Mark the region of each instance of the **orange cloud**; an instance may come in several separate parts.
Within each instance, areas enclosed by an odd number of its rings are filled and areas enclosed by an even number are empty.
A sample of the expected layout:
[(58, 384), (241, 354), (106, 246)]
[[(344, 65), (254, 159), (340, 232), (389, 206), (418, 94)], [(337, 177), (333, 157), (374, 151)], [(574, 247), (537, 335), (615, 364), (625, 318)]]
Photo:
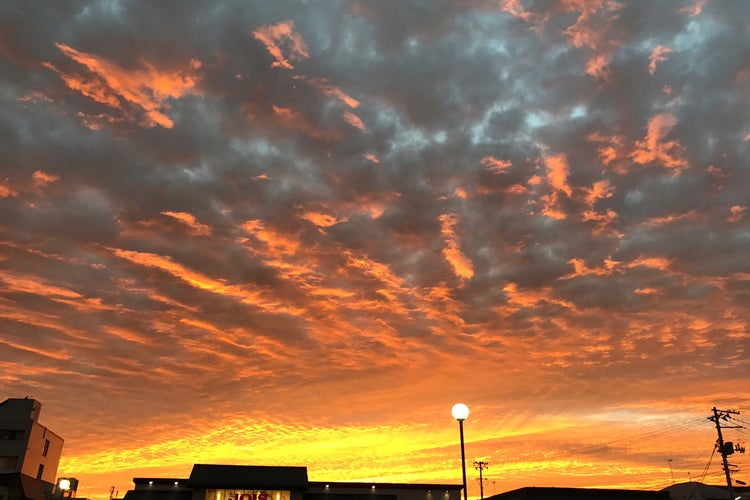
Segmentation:
[(684, 7), (679, 12), (684, 13), (691, 17), (696, 16), (702, 13), (702, 9), (708, 0), (696, 0), (692, 5)]
[(569, 279), (577, 277), (589, 275), (604, 276), (612, 275), (620, 262), (605, 258), (603, 267), (591, 268), (587, 267), (583, 259), (574, 258), (568, 262), (573, 265), (574, 269), (572, 273), (561, 278), (562, 279)]
[(659, 45), (660, 46), (655, 47), (649, 57), (649, 73), (653, 75), (656, 70), (657, 64), (663, 62), (667, 60), (666, 54), (670, 53), (674, 50), (668, 47)]
[(104, 113), (92, 114), (87, 114), (79, 111), (77, 115), (80, 120), (82, 125), (92, 130), (99, 130), (103, 128), (107, 123), (114, 123), (118, 121), (117, 119), (111, 116)]
[(17, 196), (18, 192), (10, 186), (10, 182), (7, 178), (0, 181), (0, 198), (13, 197)]
[(730, 208), (730, 216), (726, 220), (731, 223), (738, 222), (742, 219), (747, 208), (746, 206), (735, 205)]
[(200, 61), (191, 60), (186, 71), (162, 71), (147, 62), (143, 61), (140, 69), (126, 70), (99, 56), (79, 51), (67, 45), (58, 42), (57, 46), (65, 56), (85, 67), (91, 73), (87, 76), (65, 73), (48, 62), (43, 65), (59, 74), (68, 87), (99, 103), (127, 114), (123, 104), (127, 102), (141, 109), (146, 117), (142, 122), (143, 126), (151, 127), (158, 125), (170, 129), (174, 124), (163, 112), (168, 109), (167, 99), (178, 98), (190, 93), (194, 93), (198, 79), (193, 73), (201, 67)]
[(627, 160), (627, 149), (625, 146), (625, 138), (617, 135), (610, 136), (606, 136), (598, 132), (587, 135), (586, 139), (592, 142), (600, 144), (596, 150), (600, 160), (606, 166), (613, 170), (618, 174), (623, 175), (627, 172), (627, 164), (629, 164), (629, 160)]
[(404, 283), (403, 279), (394, 273), (389, 266), (373, 260), (366, 256), (356, 255), (348, 251), (345, 254), (347, 258), (347, 264), (352, 267), (359, 269), (376, 278), (385, 284), (390, 288), (397, 289), (401, 289)]
[(242, 226), (242, 228), (260, 242), (264, 244), (267, 248), (275, 254), (292, 255), (297, 252), (299, 245), (298, 241), (268, 227), (262, 221), (256, 220), (247, 220)]
[(348, 111), (344, 111), (343, 117), (346, 122), (362, 131), (367, 131), (366, 127), (360, 118), (355, 114)]
[(72, 356), (63, 351), (58, 350), (44, 349), (41, 348), (13, 342), (6, 340), (0, 340), (0, 344), (7, 346), (5, 349), (7, 353), (7, 348), (10, 348), (35, 354), (56, 360), (65, 361), (71, 359)]
[(254, 37), (265, 45), (270, 54), (274, 57), (275, 60), (271, 67), (282, 67), (288, 69), (294, 69), (289, 60), (295, 61), (304, 59), (309, 57), (308, 47), (305, 42), (299, 34), (294, 32), (294, 21), (288, 20), (273, 25), (263, 26), (257, 29), (253, 33)]
[(250, 303), (257, 307), (278, 312), (282, 311), (296, 313), (288, 307), (284, 306), (261, 291), (257, 291), (244, 286), (226, 284), (224, 280), (212, 278), (173, 261), (170, 257), (151, 253), (126, 250), (115, 248), (110, 249), (116, 256), (136, 264), (157, 269), (166, 273), (186, 283), (195, 288), (217, 294), (236, 298), (244, 303)]
[(630, 157), (636, 162), (644, 165), (650, 163), (656, 163), (664, 167), (674, 168), (678, 170), (687, 168), (688, 164), (686, 159), (682, 156), (684, 148), (677, 140), (668, 141), (664, 141), (665, 138), (677, 123), (677, 119), (672, 115), (668, 113), (663, 113), (654, 116), (649, 122), (646, 135), (644, 139), (636, 142)]
[(613, 0), (562, 0), (562, 6), (567, 11), (578, 11), (579, 15), (574, 24), (565, 29), (564, 33), (574, 47), (579, 48), (587, 47), (594, 52), (588, 59), (584, 69), (585, 73), (595, 78), (602, 79), (608, 79), (608, 66), (614, 51), (618, 45), (609, 34), (608, 28), (618, 17), (622, 4)]
[(331, 215), (314, 212), (304, 212), (300, 217), (320, 227), (330, 227), (339, 223), (347, 219), (339, 219)]
[(15, 175), (13, 180), (7, 177), (0, 180), (0, 198), (15, 197), (24, 194), (32, 194), (38, 196), (42, 196), (44, 187), (59, 180), (59, 176), (47, 173), (40, 170), (35, 170), (29, 179), (25, 177), (19, 179)]
[(493, 156), (488, 156), (481, 159), (481, 163), (486, 169), (491, 171), (495, 173), (503, 173), (507, 172), (507, 169), (512, 165), (510, 161), (497, 159)]
[[(60, 315), (43, 313), (38, 310), (31, 310), (21, 307), (19, 303), (4, 300), (0, 300), (0, 318), (40, 328), (44, 330), (49, 330), (62, 333), (64, 336), (76, 341), (91, 342), (93, 338), (84, 332), (68, 326), (62, 322)], [(59, 295), (52, 300), (57, 300), (61, 297)], [(44, 295), (43, 291), (38, 293)], [(8, 301), (8, 305), (3, 304)]]
[(566, 219), (567, 215), (558, 205), (558, 192), (554, 192), (540, 197), (542, 205), (541, 211), (542, 215), (546, 216), (553, 219), (560, 220)]
[(175, 219), (179, 221), (190, 228), (194, 234), (202, 236), (207, 236), (211, 235), (211, 228), (205, 225), (197, 222), (194, 216), (185, 212), (181, 212), (163, 211), (162, 214)]
[(657, 257), (645, 257), (641, 256), (629, 263), (625, 266), (631, 268), (641, 266), (663, 271), (668, 271), (671, 265), (671, 260), (665, 258)]
[(56, 182), (60, 177), (55, 175), (43, 172), (43, 171), (38, 170), (34, 172), (32, 177), (35, 188), (39, 189), (50, 183)]
[(531, 14), (525, 10), (523, 6), (520, 2), (520, 0), (500, 0), (499, 5), (500, 10), (504, 11), (509, 13), (515, 17), (525, 20), (529, 20)]
[(106, 332), (116, 337), (127, 341), (146, 346), (152, 346), (158, 343), (153, 338), (143, 334), (124, 327), (108, 325), (103, 327)]
[(569, 166), (565, 154), (560, 154), (546, 158), (545, 162), (547, 169), (547, 178), (552, 186), (555, 189), (565, 193), (568, 197), (572, 196), (572, 188), (567, 184), (567, 180), (569, 173)]
[[(593, 232), (594, 235), (600, 235), (606, 232), (610, 228), (617, 217), (617, 213), (611, 209), (607, 209), (604, 213), (594, 211), (594, 206), (598, 200), (613, 197), (614, 188), (608, 180), (602, 180), (594, 183), (591, 188), (583, 188), (585, 202), (590, 208), (582, 212), (582, 221), (595, 221), (596, 223)], [(613, 232), (618, 237), (621, 234)]]
[(474, 273), (472, 261), (461, 251), (459, 241), (455, 229), (458, 222), (458, 216), (454, 214), (444, 214), (439, 217), (442, 226), (441, 232), (444, 237), (447, 247), (442, 251), (444, 256), (453, 269), (455, 274), (460, 278), (465, 279), (471, 279)]
[(672, 214), (662, 217), (654, 217), (647, 220), (643, 224), (647, 226), (660, 226), (668, 224), (676, 221), (685, 220), (695, 220), (700, 216), (697, 210), (694, 209), (680, 214)]
[(16, 292), (29, 293), (39, 295), (75, 299), (79, 299), (82, 297), (80, 293), (69, 289), (52, 285), (41, 279), (35, 276), (21, 275), (5, 271), (0, 276), (0, 281), (6, 285), (2, 288)]
[(617, 17), (616, 12), (622, 8), (623, 5), (613, 0), (563, 0), (562, 4), (566, 11), (579, 11), (579, 16), (575, 23), (564, 31), (575, 47), (579, 48), (584, 46), (596, 49), (606, 36), (606, 26), (595, 16), (611, 16), (607, 21)]
[(618, 218), (618, 213), (608, 208), (604, 213), (596, 212), (593, 210), (585, 210), (582, 214), (582, 221), (595, 221), (596, 225), (593, 231), (593, 235), (600, 235), (608, 232), (614, 236), (619, 237), (623, 234), (610, 229), (613, 222)]
[(346, 94), (342, 89), (332, 84), (327, 80), (323, 78), (300, 75), (294, 77), (294, 79), (302, 80), (312, 85), (326, 95), (334, 97), (344, 103), (351, 108), (357, 108), (360, 104), (360, 102)]
[(539, 290), (521, 290), (516, 283), (511, 282), (503, 287), (503, 291), (507, 295), (509, 304), (513, 307), (517, 307), (530, 308), (544, 302), (560, 305), (571, 309), (575, 309), (574, 304), (564, 300), (552, 296), (551, 290), (547, 288)]
[(586, 193), (585, 198), (586, 203), (593, 206), (597, 200), (612, 197), (615, 189), (611, 184), (609, 180), (604, 180), (602, 181), (598, 181), (593, 184), (591, 188), (585, 188)]
[(606, 80), (609, 76), (609, 68), (610, 56), (607, 54), (597, 54), (587, 60), (583, 71), (590, 76), (597, 79)]
[(341, 134), (337, 132), (327, 131), (321, 128), (297, 110), (293, 108), (273, 105), (272, 110), (279, 120), (284, 126), (304, 132), (313, 137), (320, 139), (337, 139), (341, 137)]
[(378, 157), (376, 155), (372, 154), (368, 154), (364, 157), (368, 160), (376, 164), (378, 164), (380, 161)]

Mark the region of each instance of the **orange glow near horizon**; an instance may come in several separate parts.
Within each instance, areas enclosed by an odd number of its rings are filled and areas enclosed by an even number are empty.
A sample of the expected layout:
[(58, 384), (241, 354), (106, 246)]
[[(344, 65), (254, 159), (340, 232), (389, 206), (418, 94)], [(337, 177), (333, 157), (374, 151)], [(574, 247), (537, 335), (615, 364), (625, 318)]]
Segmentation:
[[(253, 465), (305, 465), (311, 481), (412, 482), (460, 483), (460, 460), (455, 425), (448, 411), (445, 418), (381, 425), (335, 425), (311, 422), (292, 424), (274, 420), (232, 416), (212, 421), (196, 415), (189, 420), (191, 425), (180, 429), (150, 431), (135, 441), (132, 447), (122, 446), (101, 451), (89, 443), (84, 453), (64, 457), (60, 472), (84, 480), (79, 495), (95, 496), (108, 489), (108, 481), (116, 479), (122, 492), (134, 477), (187, 477), (194, 463)], [(650, 450), (669, 445), (671, 452), (685, 453), (684, 458), (672, 462), (675, 478), (686, 482), (687, 473), (708, 457), (714, 431), (708, 421), (683, 414), (654, 414), (649, 408), (633, 409), (620, 425), (612, 415), (601, 415), (602, 422), (611, 424), (605, 428), (596, 424), (597, 414), (575, 419), (573, 415), (544, 420), (528, 415), (525, 423), (509, 421), (499, 424), (475, 414), (475, 409), (465, 425), (467, 460), (480, 457), (489, 461), (491, 467), (485, 474), (495, 485), (496, 492), (532, 485), (551, 486), (658, 489), (671, 482), (667, 464), (661, 456), (654, 456), (648, 466), (639, 457), (647, 443)], [(674, 435), (695, 436), (678, 449), (674, 447)], [(557, 447), (540, 447), (542, 435), (559, 441)], [(478, 487), (471, 472), (470, 496), (478, 498)], [(128, 464), (115, 474), (111, 473), (113, 464)], [(148, 434), (157, 438), (149, 441)], [(485, 494), (492, 490), (485, 486)]]

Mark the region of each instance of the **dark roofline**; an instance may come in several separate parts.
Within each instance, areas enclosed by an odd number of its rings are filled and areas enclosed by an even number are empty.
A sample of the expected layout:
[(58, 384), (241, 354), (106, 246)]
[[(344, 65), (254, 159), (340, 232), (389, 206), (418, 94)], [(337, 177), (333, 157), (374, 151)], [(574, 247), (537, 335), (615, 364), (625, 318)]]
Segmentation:
[(574, 493), (578, 493), (587, 497), (598, 494), (602, 495), (627, 496), (637, 495), (650, 496), (655, 498), (662, 497), (669, 499), (670, 497), (668, 492), (663, 490), (645, 490), (625, 489), (603, 488), (569, 487), (546, 487), (528, 486), (485, 497), (485, 500), (502, 500), (516, 498), (524, 498), (534, 496), (555, 494), (560, 495), (569, 495)]
[(385, 483), (376, 481), (368, 482), (352, 482), (330, 481), (309, 481), (310, 487), (324, 487), (327, 485), (332, 488), (337, 486), (351, 488), (370, 488), (374, 485), (376, 488), (397, 489), (426, 489), (445, 490), (462, 489), (463, 485), (459, 484), (422, 483)]
[[(310, 488), (324, 488), (328, 486), (332, 488), (340, 487), (345, 488), (356, 488), (371, 489), (373, 485), (377, 488), (389, 489), (422, 490), (457, 490), (462, 489), (462, 484), (432, 483), (387, 483), (375, 481), (369, 482), (324, 481), (309, 481), (308, 484)], [(176, 481), (178, 486), (187, 486), (189, 479), (184, 478), (144, 477), (137, 477), (132, 479), (135, 485), (173, 485)]]
[(662, 490), (655, 490), (651, 489), (647, 490), (643, 489), (612, 488), (588, 487), (576, 487), (554, 486), (527, 486), (508, 491), (520, 491), (524, 490), (543, 491), (587, 491), (624, 492), (631, 492), (635, 491), (644, 492), (658, 492)]
[(179, 485), (186, 486), (188, 479), (184, 478), (162, 478), (164, 477), (155, 478), (151, 477), (151, 478), (138, 477), (133, 479), (133, 484), (146, 484), (163, 485), (168, 484), (173, 486), (176, 481)]
[(279, 466), (245, 465), (201, 464), (194, 465), (187, 483), (188, 487), (197, 489), (226, 488), (264, 489), (306, 490), (308, 486), (307, 468), (303, 466)]

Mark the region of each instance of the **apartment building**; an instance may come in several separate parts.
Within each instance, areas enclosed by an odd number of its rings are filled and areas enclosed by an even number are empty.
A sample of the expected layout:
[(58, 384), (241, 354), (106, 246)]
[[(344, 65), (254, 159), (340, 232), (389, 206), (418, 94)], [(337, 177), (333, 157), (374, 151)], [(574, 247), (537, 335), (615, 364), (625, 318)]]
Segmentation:
[(18, 473), (53, 485), (56, 480), (57, 471), (63, 448), (63, 439), (38, 422), (42, 406), (40, 402), (29, 398), (12, 398), (0, 403), (0, 474), (7, 474)]

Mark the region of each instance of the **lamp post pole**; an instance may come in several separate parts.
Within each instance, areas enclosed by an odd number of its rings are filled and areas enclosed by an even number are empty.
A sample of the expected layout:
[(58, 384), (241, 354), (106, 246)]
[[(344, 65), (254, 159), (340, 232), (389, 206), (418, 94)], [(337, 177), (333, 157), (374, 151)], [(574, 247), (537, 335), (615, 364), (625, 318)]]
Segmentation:
[(467, 483), (466, 475), (465, 454), (464, 440), (463, 423), (468, 417), (469, 413), (468, 407), (464, 404), (458, 403), (453, 406), (452, 411), (452, 415), (459, 423), (461, 454), (461, 458), (463, 482), (464, 500), (468, 500)]

